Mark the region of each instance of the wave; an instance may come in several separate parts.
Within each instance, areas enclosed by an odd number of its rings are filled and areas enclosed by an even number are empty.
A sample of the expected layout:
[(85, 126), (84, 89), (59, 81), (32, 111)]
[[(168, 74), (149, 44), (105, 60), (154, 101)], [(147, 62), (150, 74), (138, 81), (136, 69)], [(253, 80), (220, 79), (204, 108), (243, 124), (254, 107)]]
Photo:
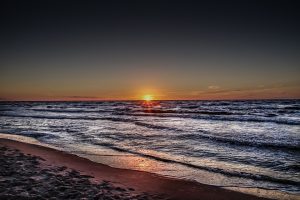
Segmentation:
[[(256, 116), (238, 116), (238, 115), (233, 117), (227, 116), (226, 117), (214, 115), (207, 116), (191, 115), (180, 115), (177, 113), (173, 113), (176, 115), (168, 115), (165, 113), (152, 113), (148, 114), (136, 113), (114, 113), (117, 115), (133, 116), (148, 117), (159, 117), (166, 118), (170, 117), (183, 118), (198, 119), (209, 120), (224, 121), (228, 121), (247, 122), (258, 122), (273, 123), (287, 125), (300, 125), (300, 121), (296, 120), (279, 119), (269, 118), (264, 118)], [(159, 115), (162, 114), (164, 115)]]
[[(220, 161), (236, 163), (240, 163), (253, 166), (257, 166), (259, 167), (263, 166), (277, 170), (281, 171), (284, 170), (296, 170), (293, 164), (285, 165), (284, 162), (279, 161), (261, 160), (252, 159), (241, 157), (224, 157), (224, 155), (201, 150), (196, 152), (194, 151), (182, 151), (178, 152), (177, 150), (187, 149), (187, 146), (181, 144), (190, 144), (186, 139), (197, 140), (197, 138), (186, 135), (186, 137), (182, 137), (177, 135), (172, 135), (158, 134), (154, 135), (132, 134), (126, 134), (119, 132), (110, 133), (102, 132), (96, 135), (91, 136), (90, 134), (79, 134), (80, 142), (84, 142), (93, 143), (94, 139), (106, 140), (108, 139), (113, 141), (108, 142), (111, 144), (119, 144), (119, 142), (124, 142), (126, 143), (130, 141), (130, 145), (134, 146), (138, 143), (139, 147), (156, 151), (161, 152), (167, 152), (173, 154), (177, 154), (189, 157), (201, 158), (206, 157), (212, 157)], [(148, 144), (143, 143), (146, 141), (159, 139), (163, 139), (167, 141), (177, 141), (171, 146), (161, 146), (156, 144), (148, 146)], [(273, 148), (269, 150), (273, 152)], [(215, 143), (218, 147), (220, 145)], [(200, 139), (203, 140), (203, 138)], [(219, 141), (216, 142), (219, 143)]]
[(204, 134), (187, 134), (175, 136), (178, 138), (176, 139), (187, 139), (191, 140), (200, 139), (205, 139), (218, 142), (230, 144), (235, 145), (244, 146), (248, 146), (264, 148), (280, 149), (284, 149), (291, 150), (300, 151), (300, 141), (297, 142), (299, 143), (294, 144), (288, 143), (290, 144), (277, 143), (273, 143), (258, 141), (257, 140), (253, 141), (242, 140), (238, 140), (234, 138), (227, 138), (223, 137), (215, 136), (211, 134), (208, 135), (209, 132), (205, 131), (199, 131), (202, 133), (206, 133)]
[[(156, 117), (168, 117), (187, 118), (196, 119), (211, 120), (226, 121), (249, 122), (258, 122), (273, 123), (287, 125), (300, 125), (300, 120), (296, 119), (278, 118), (278, 114), (282, 114), (289, 113), (298, 108), (297, 106), (288, 106), (283, 109), (269, 113), (263, 113), (259, 114), (255, 113), (239, 112), (234, 111), (234, 108), (232, 111), (212, 110), (195, 110), (197, 111), (189, 110), (155, 109), (148, 110), (146, 109), (139, 109), (135, 110), (131, 108), (122, 108), (100, 109), (94, 110), (78, 109), (74, 110), (62, 109), (54, 109), (51, 106), (50, 109), (40, 109), (34, 108), (28, 110), (32, 111), (41, 112), (64, 113), (99, 113), (107, 113), (118, 116), (118, 115), (131, 116)], [(6, 112), (12, 109), (0, 108), (0, 116), (8, 115), (11, 114)]]
[(0, 114), (0, 116), (13, 117), (28, 118), (45, 119), (62, 119), (79, 120), (103, 120), (120, 121), (129, 121), (126, 119), (120, 118), (102, 117), (90, 117), (72, 116), (52, 116), (34, 115), (29, 115), (11, 114)]
[(123, 112), (132, 113), (136, 112), (149, 113), (172, 113), (191, 114), (195, 114), (214, 115), (232, 115), (237, 113), (228, 112), (224, 111), (197, 111), (181, 110), (183, 111), (177, 110), (133, 110), (129, 108), (121, 108), (123, 109), (107, 110), (77, 110), (57, 109), (31, 109), (29, 110), (40, 112), (44, 112), (63, 113), (104, 113), (102, 112), (109, 113), (114, 113)]
[(32, 132), (30, 133), (24, 134), (25, 136), (29, 136), (34, 138), (37, 139), (58, 139), (59, 137), (59, 136), (47, 133), (36, 132)]
[(29, 110), (41, 112), (46, 112), (61, 113), (104, 113), (111, 112), (113, 111), (107, 110), (70, 110), (54, 109), (31, 109)]
[(66, 116), (50, 116), (32, 115), (24, 115), (6, 114), (0, 114), (0, 116), (13, 117), (29, 118), (44, 119), (61, 119), (80, 120), (105, 120), (119, 122), (126, 122), (133, 123), (138, 126), (141, 126), (154, 129), (164, 130), (168, 130), (181, 131), (180, 129), (163, 126), (156, 125), (145, 123), (132, 119), (121, 118), (111, 117), (84, 117), (72, 116), (74, 117)]
[(289, 110), (295, 110), (299, 111), (300, 110), (300, 106), (287, 106), (282, 109)]
[(138, 110), (134, 112), (151, 113), (171, 113), (188, 114), (196, 114), (213, 115), (231, 115), (235, 114), (235, 113), (223, 111), (197, 111), (181, 110)]
[(209, 119), (213, 120), (230, 121), (248, 122), (263, 122), (272, 123), (288, 125), (300, 125), (300, 121), (289, 120), (285, 119), (277, 119), (271, 118), (273, 119), (267, 118), (268, 119), (264, 118), (250, 117), (243, 117), (239, 116), (232, 118), (228, 117), (228, 118), (214, 116), (214, 117), (207, 118), (201, 117), (196, 117), (198, 116), (192, 118), (199, 119)]
[(29, 118), (44, 119), (81, 119), (79, 118), (74, 117), (58, 116), (49, 116), (45, 117), (47, 116), (33, 115), (28, 115), (12, 114), (2, 114), (1, 112), (0, 116), (11, 117)]
[(147, 154), (126, 149), (118, 147), (115, 146), (109, 143), (105, 143), (93, 142), (94, 145), (97, 145), (106, 147), (120, 152), (124, 152), (129, 153), (147, 158), (159, 161), (161, 162), (178, 164), (191, 168), (203, 170), (216, 173), (222, 174), (226, 176), (242, 178), (245, 178), (260, 181), (266, 181), (276, 183), (294, 185), (299, 186), (300, 184), (299, 182), (292, 180), (282, 179), (265, 175), (253, 174), (245, 172), (243, 172), (227, 171), (223, 169), (197, 165), (194, 164), (181, 161), (169, 159)]
[(15, 131), (10, 130), (6, 130), (5, 133), (7, 134), (11, 134), (30, 137), (40, 140), (41, 139), (58, 139), (59, 137), (59, 136), (47, 133), (31, 131), (21, 131), (23, 130), (18, 131), (14, 130)]
[(12, 111), (12, 109), (5, 108), (1, 108), (3, 109), (0, 109), (0, 112), (3, 112)]
[(166, 126), (157, 125), (141, 122), (138, 121), (133, 123), (136, 124), (136, 125), (145, 127), (153, 129), (164, 130), (180, 131), (184, 131), (180, 129), (179, 129)]
[[(207, 131), (199, 130), (198, 134), (187, 134), (176, 136), (176, 139), (204, 139), (213, 141), (223, 143), (242, 146), (250, 146), (263, 148), (282, 149), (300, 151), (300, 147), (299, 142), (295, 144), (293, 143), (286, 144), (280, 143), (273, 143), (258, 141), (237, 140), (233, 138), (228, 138), (216, 136), (211, 133)], [(18, 117), (32, 118), (43, 119), (59, 119), (82, 120), (105, 120), (119, 122), (123, 122), (132, 123), (138, 126), (142, 126), (148, 128), (162, 130), (169, 130), (173, 131), (184, 132), (184, 130), (179, 129), (166, 126), (156, 125), (142, 122), (132, 119), (121, 118), (109, 117), (86, 117), (54, 116), (50, 116), (44, 117), (46, 116), (32, 115), (17, 115), (1, 114), (1, 116)]]

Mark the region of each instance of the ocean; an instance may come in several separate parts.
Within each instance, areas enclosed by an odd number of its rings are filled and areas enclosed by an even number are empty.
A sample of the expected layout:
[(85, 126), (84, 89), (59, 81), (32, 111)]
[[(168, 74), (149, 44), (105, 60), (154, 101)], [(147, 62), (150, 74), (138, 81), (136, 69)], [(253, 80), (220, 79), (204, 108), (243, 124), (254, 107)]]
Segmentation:
[(51, 145), (59, 149), (85, 157), (115, 167), (147, 171), (171, 177), (193, 180), (207, 184), (225, 187), (260, 188), (270, 189), (299, 194), (300, 190), (300, 100), (249, 100), (245, 101), (128, 101), (70, 102), (0, 102), (0, 133), (21, 135), (34, 138), (43, 143)]

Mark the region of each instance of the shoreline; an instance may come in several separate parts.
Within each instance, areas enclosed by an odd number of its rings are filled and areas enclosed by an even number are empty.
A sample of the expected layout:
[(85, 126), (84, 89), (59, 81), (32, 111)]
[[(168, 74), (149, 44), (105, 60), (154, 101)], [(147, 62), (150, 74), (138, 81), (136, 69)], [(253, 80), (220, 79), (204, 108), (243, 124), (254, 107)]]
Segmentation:
[(93, 177), (91, 182), (97, 182), (105, 180), (110, 182), (118, 187), (134, 188), (135, 193), (147, 193), (157, 195), (162, 195), (170, 199), (191, 199), (189, 200), (198, 199), (217, 199), (260, 199), (267, 199), (265, 198), (225, 189), (220, 187), (207, 185), (192, 181), (166, 177), (148, 172), (126, 169), (115, 168), (99, 163), (71, 154), (58, 150), (35, 144), (31, 144), (13, 140), (0, 138), (0, 145), (5, 146), (9, 148), (16, 149), (25, 154), (28, 154), (42, 158), (43, 160), (40, 167), (44, 168), (53, 167), (65, 167), (69, 169), (73, 169), (85, 175)]

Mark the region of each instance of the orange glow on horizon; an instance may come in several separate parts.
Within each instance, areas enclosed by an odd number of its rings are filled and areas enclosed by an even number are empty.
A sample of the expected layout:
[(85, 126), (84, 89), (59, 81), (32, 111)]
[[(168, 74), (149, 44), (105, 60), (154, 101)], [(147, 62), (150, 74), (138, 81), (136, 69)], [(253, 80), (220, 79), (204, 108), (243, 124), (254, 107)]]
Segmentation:
[(159, 101), (164, 100), (236, 100), (259, 99), (300, 99), (299, 86), (292, 86), (270, 85), (271, 86), (259, 87), (248, 87), (244, 88), (242, 87), (234, 89), (226, 88), (222, 90), (223, 86), (217, 86), (222, 89), (211, 89), (211, 88), (200, 90), (193, 90), (189, 89), (177, 91), (173, 91), (170, 89), (161, 89), (145, 88), (122, 90), (117, 92), (105, 93), (106, 94), (96, 91), (91, 91), (83, 93), (82, 91), (64, 91), (64, 93), (60, 91), (54, 91), (48, 94), (47, 91), (36, 91), (32, 92), (28, 91), (18, 91), (2, 92), (0, 87), (0, 101), (128, 101), (134, 100), (142, 101), (146, 104), (154, 104)]

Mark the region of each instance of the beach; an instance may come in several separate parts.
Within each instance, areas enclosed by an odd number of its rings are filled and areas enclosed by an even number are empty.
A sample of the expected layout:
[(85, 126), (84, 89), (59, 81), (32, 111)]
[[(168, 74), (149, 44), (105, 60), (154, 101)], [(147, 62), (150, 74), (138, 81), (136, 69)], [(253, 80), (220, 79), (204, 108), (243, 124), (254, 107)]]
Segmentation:
[(300, 58), (299, 1), (267, 0), (237, 1), (191, 1), (187, 0), (157, 1), (146, 0), (142, 1), (122, 0), (105, 1), (33, 0), (14, 0), (1, 3), (2, 25), (0, 91), (0, 199), (50, 199), (163, 200), (167, 199), (184, 200), (242, 200), (253, 199), (300, 200)]
[[(44, 167), (53, 165), (55, 169), (63, 167), (69, 169), (59, 172), (64, 174), (73, 170), (95, 178), (83, 178), (87, 181), (96, 181), (98, 185), (105, 181), (112, 185), (111, 191), (118, 187), (126, 190), (124, 195), (131, 199), (136, 195), (146, 195), (150, 200), (152, 195), (166, 195), (153, 198), (198, 199), (215, 199), (230, 198), (241, 193), (259, 197), (284, 200), (299, 199), (299, 166), (298, 162), (300, 122), (298, 116), (299, 101), (295, 100), (273, 101), (156, 101), (147, 105), (139, 101), (99, 102), (1, 102), (0, 108), (0, 138), (8, 139), (13, 149), (17, 149), (25, 155), (30, 154), (45, 159), (37, 161)], [(21, 162), (20, 157), (12, 155), (12, 162)], [(66, 185), (71, 187), (75, 186), (72, 181)], [(91, 195), (96, 195), (94, 190)]]
[(265, 199), (250, 195), (228, 190), (191, 181), (175, 179), (165, 177), (151, 173), (133, 170), (115, 168), (88, 160), (71, 154), (35, 144), (31, 144), (0, 138), (1, 158), (1, 188), (0, 195), (2, 199), (14, 199), (18, 198), (29, 199), (51, 199), (149, 199), (230, 199)]

